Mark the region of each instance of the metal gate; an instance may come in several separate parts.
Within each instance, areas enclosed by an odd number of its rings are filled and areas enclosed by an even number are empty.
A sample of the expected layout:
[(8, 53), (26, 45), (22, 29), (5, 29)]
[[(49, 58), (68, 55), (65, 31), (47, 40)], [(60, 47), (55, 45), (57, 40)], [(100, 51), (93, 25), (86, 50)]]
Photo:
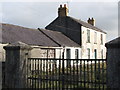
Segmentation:
[(93, 88), (102, 89), (106, 88), (106, 59), (57, 59), (33, 58), (29, 58), (27, 61), (27, 86), (30, 88), (54, 89), (56, 90), (67, 89), (85, 88)]

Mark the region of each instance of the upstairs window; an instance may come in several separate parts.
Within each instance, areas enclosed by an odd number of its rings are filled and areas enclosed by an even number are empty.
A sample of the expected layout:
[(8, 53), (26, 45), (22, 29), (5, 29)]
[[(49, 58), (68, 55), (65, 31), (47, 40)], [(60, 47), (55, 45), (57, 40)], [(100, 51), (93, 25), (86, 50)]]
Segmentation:
[(94, 43), (97, 44), (97, 32), (95, 32), (94, 35)]
[(87, 42), (90, 43), (90, 30), (87, 30)]
[(77, 49), (75, 49), (75, 59), (79, 59), (79, 50)]
[(103, 35), (102, 33), (100, 37), (101, 43), (102, 45), (103, 43)]

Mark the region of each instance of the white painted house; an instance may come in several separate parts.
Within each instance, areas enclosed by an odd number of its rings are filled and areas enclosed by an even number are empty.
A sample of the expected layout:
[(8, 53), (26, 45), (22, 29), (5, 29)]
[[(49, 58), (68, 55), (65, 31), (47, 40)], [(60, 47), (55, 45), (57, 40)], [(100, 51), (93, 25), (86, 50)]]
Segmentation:
[(89, 59), (105, 59), (106, 57), (106, 49), (105, 45), (106, 41), (106, 33), (102, 32), (103, 31), (98, 31), (94, 29), (88, 28), (84, 26), (83, 27), (82, 25), (81, 30), (82, 34), (81, 32), (82, 38), (82, 49), (81, 47), (82, 51), (82, 58), (86, 59), (85, 58), (87, 57)]
[[(85, 22), (79, 19), (76, 19), (72, 17), (68, 16), (68, 9), (66, 5), (65, 3), (64, 6), (60, 5), (60, 7), (58, 9), (58, 17), (49, 24), (45, 28), (53, 31), (57, 31), (61, 32), (75, 42), (80, 45), (81, 49), (81, 54), (79, 54), (82, 59), (105, 59), (106, 57), (106, 49), (105, 45), (106, 41), (106, 32), (104, 32), (104, 31), (100, 29), (95, 26), (95, 21), (92, 17), (91, 19), (89, 18), (87, 22)], [(72, 51), (71, 53), (73, 53)]]

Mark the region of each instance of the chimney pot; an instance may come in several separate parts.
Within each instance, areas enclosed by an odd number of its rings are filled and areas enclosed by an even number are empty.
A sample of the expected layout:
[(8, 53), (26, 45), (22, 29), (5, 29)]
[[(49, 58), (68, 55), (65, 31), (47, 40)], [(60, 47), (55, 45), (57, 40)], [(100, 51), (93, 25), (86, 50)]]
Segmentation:
[(61, 16), (59, 17), (64, 16), (68, 16), (68, 9), (66, 5), (65, 3), (63, 8), (61, 4), (60, 7), (58, 9), (58, 16)]
[(60, 5), (60, 8), (62, 8), (62, 5)]
[(66, 8), (66, 4), (64, 4), (65, 9)]
[(92, 16), (91, 20), (90, 18), (87, 20), (89, 24), (93, 25), (94, 27), (95, 25), (95, 20)]
[(92, 20), (95, 20), (93, 18), (92, 16)]

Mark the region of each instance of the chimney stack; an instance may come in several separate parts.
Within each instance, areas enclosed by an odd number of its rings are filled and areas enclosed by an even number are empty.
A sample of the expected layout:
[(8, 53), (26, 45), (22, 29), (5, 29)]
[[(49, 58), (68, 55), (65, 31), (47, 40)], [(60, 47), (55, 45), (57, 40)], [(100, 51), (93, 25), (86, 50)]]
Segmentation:
[(61, 4), (60, 7), (58, 9), (58, 15), (59, 17), (64, 16), (68, 16), (68, 9), (66, 5), (67, 4), (64, 4), (63, 8)]
[(95, 26), (95, 19), (93, 19), (93, 16), (91, 20), (90, 18), (86, 21), (88, 21), (88, 23), (94, 26)]

